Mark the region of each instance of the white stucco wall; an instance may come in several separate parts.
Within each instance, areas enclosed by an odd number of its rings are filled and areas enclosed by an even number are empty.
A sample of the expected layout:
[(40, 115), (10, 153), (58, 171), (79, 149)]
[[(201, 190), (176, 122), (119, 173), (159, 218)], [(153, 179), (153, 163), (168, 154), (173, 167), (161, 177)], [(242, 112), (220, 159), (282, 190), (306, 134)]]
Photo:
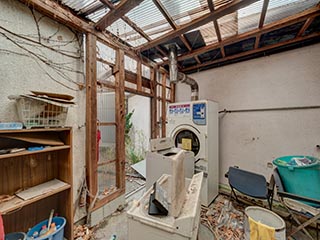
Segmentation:
[[(30, 94), (30, 90), (51, 92), (68, 94), (73, 96), (77, 106), (69, 109), (66, 126), (73, 126), (73, 165), (74, 187), (74, 197), (75, 199), (85, 164), (85, 128), (83, 127), (85, 123), (85, 90), (80, 90), (78, 84), (85, 84), (83, 59), (79, 57), (83, 53), (82, 41), (82, 37), (77, 34), (66, 27), (34, 11), (34, 16), (29, 8), (15, 0), (0, 0), (0, 102), (1, 106), (0, 111), (0, 122), (19, 121), (15, 106), (15, 102), (8, 99), (8, 95)], [(75, 56), (75, 58), (66, 56), (65, 54)], [(60, 52), (53, 51), (49, 48), (53, 48)], [(38, 43), (41, 36), (41, 45)], [(81, 216), (77, 215), (75, 221)], [(36, 20), (39, 23), (37, 28)]]
[[(200, 99), (210, 99), (218, 102), (220, 110), (226, 109), (230, 110), (272, 108), (320, 105), (320, 69), (319, 65), (320, 53), (320, 44), (309, 46), (277, 54), (234, 64), (190, 75), (199, 82), (200, 94)], [(273, 169), (267, 166), (274, 158), (285, 155), (292, 155), (299, 154), (319, 157), (320, 151), (315, 146), (320, 143), (320, 129), (319, 125), (320, 109), (255, 112), (247, 112), (220, 114), (219, 154), (220, 158), (220, 183), (226, 183), (224, 175), (229, 166), (236, 165), (249, 170), (263, 174), (268, 178)], [(189, 100), (190, 88), (182, 83), (177, 85), (177, 101)]]

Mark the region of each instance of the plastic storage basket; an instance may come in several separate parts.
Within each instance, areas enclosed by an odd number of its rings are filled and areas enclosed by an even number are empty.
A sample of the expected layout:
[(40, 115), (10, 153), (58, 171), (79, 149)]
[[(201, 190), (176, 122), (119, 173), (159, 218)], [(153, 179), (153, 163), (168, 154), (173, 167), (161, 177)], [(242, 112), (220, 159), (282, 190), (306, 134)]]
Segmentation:
[[(284, 186), (287, 192), (293, 193), (299, 195), (316, 199), (320, 199), (320, 162), (317, 158), (309, 156), (283, 156), (272, 161), (277, 167), (282, 180)], [(301, 166), (295, 165), (290, 165), (290, 162), (297, 158), (305, 158), (310, 160), (309, 164)]]
[(16, 99), (17, 103), (17, 107), (18, 113), (20, 120), (26, 128), (39, 127), (57, 127), (64, 126), (67, 118), (68, 107), (66, 104), (62, 104), (56, 103), (52, 101), (43, 100), (39, 100), (28, 96), (21, 96), (20, 98)]
[[(64, 228), (66, 223), (66, 219), (62, 217), (54, 217), (52, 220), (52, 222), (54, 222), (57, 228), (57, 230), (51, 234), (47, 235), (47, 236), (35, 238), (38, 240), (63, 240), (64, 238)], [(46, 220), (41, 222), (28, 231), (27, 235), (27, 239), (31, 239), (31, 238), (36, 231), (39, 233), (40, 232), (43, 225), (48, 225), (48, 220)]]

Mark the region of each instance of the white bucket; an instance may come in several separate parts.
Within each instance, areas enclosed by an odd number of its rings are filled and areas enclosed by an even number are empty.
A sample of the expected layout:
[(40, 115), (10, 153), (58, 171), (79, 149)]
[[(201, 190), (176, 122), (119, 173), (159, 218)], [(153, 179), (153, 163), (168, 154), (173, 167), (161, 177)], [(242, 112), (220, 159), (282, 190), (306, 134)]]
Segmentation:
[[(279, 216), (273, 212), (269, 210), (259, 207), (254, 206), (250, 206), (245, 209), (245, 219), (244, 223), (245, 237), (246, 240), (250, 240), (250, 232), (250, 228), (248, 218), (249, 217), (256, 222), (259, 222), (273, 228), (275, 228), (275, 239), (278, 240), (285, 240), (286, 238), (286, 226), (284, 220)], [(252, 240), (257, 240), (255, 239), (251, 239)]]

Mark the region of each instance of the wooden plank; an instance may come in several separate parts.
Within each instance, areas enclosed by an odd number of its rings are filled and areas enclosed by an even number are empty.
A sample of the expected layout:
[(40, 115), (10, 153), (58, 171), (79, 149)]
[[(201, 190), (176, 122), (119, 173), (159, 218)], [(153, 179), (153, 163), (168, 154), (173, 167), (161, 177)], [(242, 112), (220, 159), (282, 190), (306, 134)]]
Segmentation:
[(67, 186), (70, 187), (70, 185), (58, 179), (53, 179), (53, 180), (46, 182), (40, 184), (33, 187), (27, 189), (16, 194), (18, 197), (25, 201), (33, 198), (38, 197), (49, 192), (56, 191)]
[(0, 134), (5, 133), (20, 133), (37, 132), (61, 132), (72, 129), (68, 127), (64, 127), (62, 128), (41, 128), (27, 129), (11, 130), (0, 130)]
[(261, 13), (258, 27), (259, 27), (260, 30), (263, 27), (265, 19), (266, 13), (268, 8), (269, 0), (264, 0), (262, 9)]
[(70, 149), (70, 145), (66, 145), (62, 146), (57, 146), (45, 148), (42, 150), (34, 151), (30, 151), (26, 150), (21, 152), (13, 153), (6, 154), (0, 155), (0, 159), (4, 159), (14, 157), (19, 157), (29, 155), (35, 154), (48, 152), (52, 152), (66, 149)]
[(169, 40), (193, 29), (201, 26), (211, 21), (216, 20), (221, 17), (225, 15), (229, 14), (239, 9), (247, 6), (259, 0), (236, 0), (220, 8), (213, 12), (208, 13), (188, 23), (182, 25), (178, 28), (151, 41), (136, 48), (137, 51), (143, 51), (151, 48)]
[(143, 0), (122, 0), (115, 8), (111, 10), (95, 24), (96, 28), (100, 30), (103, 30), (109, 26), (114, 22), (123, 16), (127, 13), (132, 9), (139, 5)]
[(23, 133), (14, 133), (2, 134), (1, 137), (6, 138), (14, 139), (26, 142), (48, 146), (62, 146), (65, 144), (64, 143), (59, 137), (59, 136), (53, 133), (52, 134), (48, 133), (46, 133), (46, 134), (33, 132), (27, 135)]
[[(310, 9), (293, 16), (290, 16), (286, 18), (270, 24), (266, 25), (262, 28), (261, 29), (257, 29), (241, 34), (235, 36), (224, 40), (224, 42), (211, 44), (201, 48), (199, 48), (195, 50), (185, 54), (183, 54), (177, 57), (178, 61), (182, 61), (186, 59), (194, 57), (195, 55), (199, 55), (208, 51), (237, 42), (254, 37), (255, 37), (260, 34), (262, 34), (284, 27), (303, 21), (311, 17), (315, 17), (320, 15), (320, 9), (319, 7), (315, 7)], [(166, 61), (161, 64), (163, 65), (168, 64), (168, 61)]]
[(260, 41), (261, 35), (258, 34), (256, 37), (255, 42), (254, 49), (257, 49), (259, 47), (259, 43)]
[(125, 91), (124, 84), (125, 80), (124, 57), (124, 51), (118, 49), (116, 59), (116, 67), (119, 71), (115, 74), (116, 82), (116, 96), (115, 100), (116, 104), (116, 121), (118, 125), (117, 127), (116, 142), (116, 159), (117, 157), (116, 166), (116, 186), (120, 189), (125, 189), (125, 97), (124, 93)]
[(162, 129), (161, 138), (166, 137), (166, 88), (167, 74), (163, 74), (162, 77), (162, 94), (161, 99), (162, 103), (161, 116), (161, 131)]
[(96, 45), (97, 37), (91, 34), (87, 34), (86, 41), (86, 174), (88, 186), (90, 193), (89, 202), (91, 203), (94, 197), (97, 192), (97, 175), (96, 171), (97, 167), (97, 148), (96, 144), (97, 136), (97, 86), (96, 63)]
[(193, 66), (186, 68), (183, 69), (184, 72), (190, 71), (195, 69), (211, 65), (213, 64), (222, 62), (238, 58), (265, 51), (271, 49), (283, 46), (301, 41), (313, 38), (320, 37), (320, 33), (315, 33), (302, 37), (297, 37), (293, 39), (279, 43), (263, 47), (256, 49), (251, 50), (237, 54), (231, 56), (216, 60), (208, 62), (198, 65)]
[(61, 186), (61, 187), (37, 196), (33, 198), (26, 200), (24, 200), (18, 197), (15, 197), (9, 201), (0, 204), (0, 213), (3, 215), (9, 214), (11, 212), (36, 202), (40, 200), (61, 192), (67, 190), (71, 188), (72, 187), (68, 184), (63, 185), (65, 186)]
[(137, 89), (138, 91), (142, 91), (142, 65), (140, 61), (138, 61), (137, 64)]
[(125, 189), (120, 189), (116, 190), (117, 191), (111, 193), (106, 197), (98, 201), (92, 209), (91, 212), (92, 212), (102, 207), (108, 203), (124, 194), (125, 194)]
[(175, 98), (176, 84), (172, 83), (170, 83), (171, 87), (171, 92), (170, 99), (171, 103), (174, 103), (175, 102)]
[(298, 37), (302, 36), (305, 31), (310, 25), (313, 21), (315, 17), (310, 17), (310, 19), (309, 17), (299, 31), (297, 35), (297, 37)]

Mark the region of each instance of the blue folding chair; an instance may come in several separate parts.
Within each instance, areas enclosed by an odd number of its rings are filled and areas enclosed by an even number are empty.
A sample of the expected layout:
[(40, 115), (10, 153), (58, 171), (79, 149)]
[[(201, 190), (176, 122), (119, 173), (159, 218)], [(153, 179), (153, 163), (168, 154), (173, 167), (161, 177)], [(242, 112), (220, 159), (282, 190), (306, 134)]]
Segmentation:
[(240, 202), (236, 194), (235, 190), (243, 194), (254, 198), (267, 200), (270, 210), (272, 209), (273, 197), (274, 188), (275, 184), (274, 179), (272, 174), (269, 184), (263, 175), (258, 174), (235, 167), (229, 167), (229, 171), (226, 175), (228, 178), (229, 184), (231, 188), (231, 197), (233, 193), (235, 197), (238, 202)]

